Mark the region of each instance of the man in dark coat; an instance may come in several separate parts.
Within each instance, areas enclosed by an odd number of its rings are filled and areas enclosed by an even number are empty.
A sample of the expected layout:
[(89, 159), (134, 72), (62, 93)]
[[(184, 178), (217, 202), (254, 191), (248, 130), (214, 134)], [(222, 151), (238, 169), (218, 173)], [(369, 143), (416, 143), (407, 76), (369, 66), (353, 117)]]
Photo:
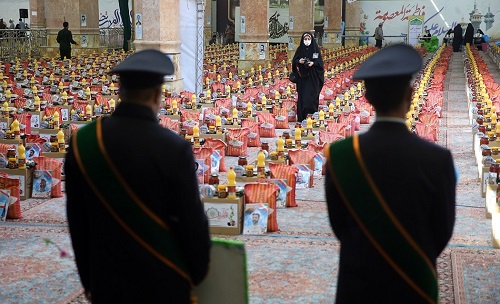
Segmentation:
[(337, 286), (336, 303), (437, 303), (438, 289), (436, 270), (436, 259), (445, 247), (452, 234), (455, 217), (455, 194), (456, 178), (451, 152), (446, 149), (427, 141), (408, 131), (405, 121), (406, 114), (411, 104), (412, 88), (410, 84), (412, 74), (420, 70), (422, 63), (420, 55), (410, 46), (399, 44), (382, 49), (367, 60), (354, 74), (354, 79), (365, 79), (366, 99), (376, 108), (376, 121), (367, 132), (332, 144), (325, 150), (328, 160), (325, 186), (330, 223), (335, 234), (341, 243), (340, 264)]
[(77, 45), (77, 42), (74, 41), (72, 37), (72, 32), (68, 29), (69, 25), (69, 23), (67, 22), (63, 22), (63, 29), (59, 31), (57, 37), (57, 41), (60, 45), (60, 52), (61, 60), (64, 60), (64, 58), (71, 59), (71, 44), (73, 44)]
[[(166, 54), (153, 50), (145, 50), (132, 55), (111, 71), (120, 75), (120, 94), (122, 101), (110, 117), (100, 119), (81, 128), (72, 138), (65, 163), (68, 221), (78, 270), (83, 287), (93, 303), (190, 303), (191, 287), (200, 283), (207, 274), (211, 244), (208, 231), (208, 222), (200, 199), (192, 151), (189, 143), (171, 131), (159, 125), (157, 115), (160, 105), (161, 88), (164, 76), (173, 74), (174, 68)], [(158, 231), (159, 235), (151, 235), (150, 231)]]
[(324, 65), (321, 54), (321, 51), (315, 39), (311, 33), (307, 32), (302, 35), (300, 44), (296, 51), (292, 61), (292, 69), (295, 74), (298, 75), (296, 84), (298, 96), (297, 105), (297, 113), (298, 121), (300, 122), (307, 118), (307, 114), (312, 114), (318, 111), (319, 100), (319, 96), (324, 83)]

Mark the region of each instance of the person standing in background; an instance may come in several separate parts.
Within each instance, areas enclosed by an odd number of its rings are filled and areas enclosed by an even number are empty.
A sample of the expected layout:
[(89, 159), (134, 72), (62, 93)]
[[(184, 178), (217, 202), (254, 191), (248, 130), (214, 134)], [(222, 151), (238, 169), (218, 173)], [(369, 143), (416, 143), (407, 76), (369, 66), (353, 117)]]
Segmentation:
[(465, 46), (468, 42), (472, 48), (474, 36), (474, 28), (472, 24), (470, 22), (467, 26), (464, 37), (464, 41), (463, 43)]
[(375, 29), (375, 33), (374, 34), (376, 42), (375, 46), (379, 48), (379, 49), (382, 48), (382, 40), (385, 40), (382, 27), (383, 27), (383, 23), (379, 23), (379, 26)]
[(310, 32), (305, 32), (302, 36), (300, 44), (296, 51), (292, 60), (292, 70), (297, 76), (297, 83), (296, 83), (298, 96), (297, 105), (297, 113), (298, 121), (301, 122), (306, 119), (308, 114), (312, 114), (318, 111), (319, 101), (319, 96), (324, 83), (324, 65), (320, 49), (313, 36)]
[(73, 40), (71, 31), (68, 29), (69, 25), (67, 21), (63, 22), (63, 29), (58, 32), (57, 39), (56, 39), (60, 46), (59, 48), (60, 50), (60, 54), (61, 60), (64, 60), (64, 58), (71, 59), (71, 44), (79, 45)]
[(460, 52), (460, 50), (463, 40), (463, 32), (462, 28), (460, 24), (457, 24), (454, 29), (453, 33), (454, 33), (452, 45), (453, 45), (453, 51), (456, 52)]
[(22, 30), (26, 29), (26, 25), (23, 21), (22, 18), (19, 18), (18, 28)]

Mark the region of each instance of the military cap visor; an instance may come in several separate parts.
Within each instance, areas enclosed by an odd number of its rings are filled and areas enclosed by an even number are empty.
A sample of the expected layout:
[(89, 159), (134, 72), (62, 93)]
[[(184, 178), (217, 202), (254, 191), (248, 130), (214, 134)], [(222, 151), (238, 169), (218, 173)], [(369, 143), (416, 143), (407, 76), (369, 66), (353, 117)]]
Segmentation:
[(133, 54), (110, 71), (110, 74), (116, 74), (120, 75), (120, 83), (127, 88), (147, 88), (156, 86), (164, 82), (164, 75), (170, 75), (174, 74), (174, 67), (170, 59), (166, 54), (156, 50), (144, 50)]
[(382, 78), (402, 76), (411, 76), (422, 68), (422, 57), (414, 48), (405, 44), (397, 44), (382, 49), (367, 59), (358, 69), (353, 76), (354, 79), (364, 80)]

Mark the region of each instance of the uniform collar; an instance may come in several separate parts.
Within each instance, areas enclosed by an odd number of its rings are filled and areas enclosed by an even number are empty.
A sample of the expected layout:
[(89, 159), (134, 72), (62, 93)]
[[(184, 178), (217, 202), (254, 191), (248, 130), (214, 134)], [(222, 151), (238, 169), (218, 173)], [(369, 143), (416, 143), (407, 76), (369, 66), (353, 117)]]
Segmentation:
[(401, 123), (405, 125), (406, 125), (406, 120), (402, 118), (390, 117), (381, 117), (377, 116), (376, 118), (376, 122), (394, 122)]
[(121, 102), (117, 107), (112, 116), (123, 117), (136, 118), (146, 120), (150, 120), (154, 122), (158, 122), (157, 116), (151, 108), (147, 106), (142, 105), (129, 102)]

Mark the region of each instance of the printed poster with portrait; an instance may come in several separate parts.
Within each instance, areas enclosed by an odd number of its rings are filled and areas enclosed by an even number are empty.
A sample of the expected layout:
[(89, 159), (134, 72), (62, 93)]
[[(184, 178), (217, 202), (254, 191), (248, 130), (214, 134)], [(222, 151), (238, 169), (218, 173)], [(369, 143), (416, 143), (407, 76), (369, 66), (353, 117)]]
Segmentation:
[(52, 178), (52, 170), (35, 170), (33, 174), (33, 183), (32, 198), (51, 198)]
[(88, 36), (86, 35), (81, 35), (81, 46), (82, 48), (86, 48), (88, 45)]
[(81, 27), (86, 27), (87, 25), (87, 15), (85, 14), (81, 14)]
[[(205, 161), (202, 159), (195, 159), (196, 176), (197, 176), (199, 184), (201, 185), (204, 184), (205, 165)], [(209, 170), (211, 169), (209, 168), (208, 168)]]
[(261, 235), (266, 234), (267, 230), (268, 216), (268, 204), (245, 204), (244, 218), (243, 233), (245, 235)]
[(143, 38), (143, 33), (142, 29), (143, 23), (142, 14), (135, 14), (135, 38), (139, 40), (142, 40)]
[(6, 219), (7, 214), (9, 205), (10, 205), (10, 190), (6, 190), (2, 189), (1, 191), (0, 189), (0, 221), (5, 221)]
[(259, 58), (260, 60), (264, 60), (266, 56), (265, 57), (266, 49), (266, 44), (264, 43), (259, 43)]
[(28, 143), (26, 147), (25, 152), (26, 160), (32, 161), (33, 159), (33, 157), (37, 157), (40, 156), (41, 148), (39, 144), (37, 143)]

